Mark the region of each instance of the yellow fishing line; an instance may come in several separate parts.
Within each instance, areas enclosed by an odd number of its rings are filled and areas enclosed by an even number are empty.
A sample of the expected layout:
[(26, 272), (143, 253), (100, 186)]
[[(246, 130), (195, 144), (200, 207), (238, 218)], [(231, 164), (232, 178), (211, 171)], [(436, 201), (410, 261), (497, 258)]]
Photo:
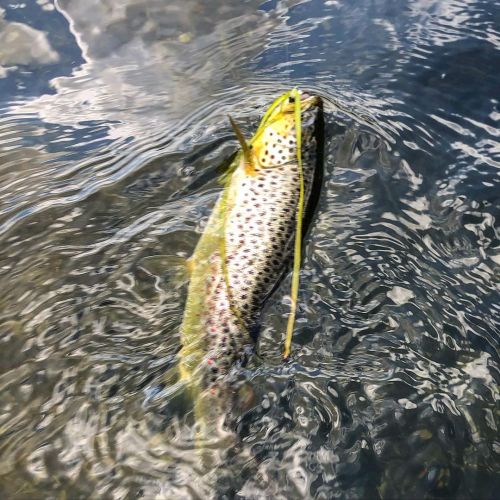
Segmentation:
[(284, 349), (284, 359), (288, 358), (290, 354), (292, 338), (296, 314), (296, 310), (299, 285), (299, 278), (301, 258), (302, 232), (302, 223), (304, 207), (304, 182), (301, 153), (301, 98), (297, 89), (294, 89), (291, 94), (294, 98), (294, 102), (296, 138), (297, 158), (300, 188), (296, 219), (296, 232), (294, 246), (294, 257), (291, 290), (291, 306), (287, 324), (287, 328)]

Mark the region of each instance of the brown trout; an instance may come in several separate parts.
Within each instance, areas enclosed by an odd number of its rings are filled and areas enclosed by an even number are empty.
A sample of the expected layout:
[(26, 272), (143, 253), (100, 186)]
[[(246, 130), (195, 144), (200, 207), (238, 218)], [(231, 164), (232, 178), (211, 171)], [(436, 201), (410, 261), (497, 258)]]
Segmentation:
[(249, 347), (254, 344), (253, 331), (264, 303), (285, 273), (293, 256), (295, 264), (292, 285), (292, 312), (289, 324), (289, 334), (293, 328), (294, 302), (298, 289), (298, 277), (303, 219), (306, 214), (314, 180), (322, 166), (322, 102), (319, 97), (302, 94), (293, 89), (276, 100), (264, 116), (253, 138), (247, 143), (231, 119), (242, 148), (225, 180), (225, 185), (190, 261), (191, 275), (186, 306), (181, 327), (180, 376), (190, 389), (193, 398), (199, 437), (206, 441), (215, 437), (215, 421), (228, 410), (224, 397), (227, 389), (226, 377), (232, 365), (241, 361)]

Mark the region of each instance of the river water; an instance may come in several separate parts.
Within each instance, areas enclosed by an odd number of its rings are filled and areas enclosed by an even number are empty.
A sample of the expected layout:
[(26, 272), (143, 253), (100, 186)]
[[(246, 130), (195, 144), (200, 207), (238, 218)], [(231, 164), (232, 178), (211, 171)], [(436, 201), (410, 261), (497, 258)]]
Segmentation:
[[(0, 0), (0, 496), (4, 499), (151, 498), (494, 499), (499, 487), (499, 308), (500, 5), (493, 0), (209, 0), (26, 0)], [(227, 420), (237, 439), (223, 454), (224, 462), (209, 472), (198, 466), (189, 437), (193, 411), (164, 385), (165, 375), (175, 367), (186, 288), (182, 262), (191, 254), (220, 190), (218, 169), (238, 147), (225, 115), (232, 114), (249, 136), (269, 103), (283, 91), (296, 85), (321, 95), (325, 99), (326, 151), (323, 186), (317, 212), (306, 241), (291, 362), (281, 362), (290, 281), (287, 277), (265, 308), (257, 352), (237, 375), (253, 393), (250, 403)]]

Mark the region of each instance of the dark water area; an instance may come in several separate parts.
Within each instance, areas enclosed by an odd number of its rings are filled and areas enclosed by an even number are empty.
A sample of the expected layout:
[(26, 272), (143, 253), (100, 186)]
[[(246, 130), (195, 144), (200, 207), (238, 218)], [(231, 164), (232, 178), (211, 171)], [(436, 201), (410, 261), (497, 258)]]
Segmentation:
[[(0, 0), (0, 499), (154, 498), (497, 499), (500, 485), (499, 399), (500, 261), (498, 222), (500, 214), (500, 4), (493, 0), (292, 0), (286, 1), (155, 0)], [(236, 374), (255, 393), (249, 407), (235, 411), (228, 423), (238, 439), (223, 452), (224, 462), (209, 472), (198, 466), (191, 437), (192, 409), (179, 401), (163, 380), (176, 364), (180, 326), (187, 289), (182, 262), (191, 255), (219, 192), (219, 167), (238, 147), (226, 117), (231, 113), (250, 136), (270, 101), (294, 85), (319, 94), (325, 99), (326, 147), (323, 184), (318, 209), (307, 237), (291, 361), (283, 364), (281, 356), (288, 311), (289, 275), (264, 310), (257, 354)]]

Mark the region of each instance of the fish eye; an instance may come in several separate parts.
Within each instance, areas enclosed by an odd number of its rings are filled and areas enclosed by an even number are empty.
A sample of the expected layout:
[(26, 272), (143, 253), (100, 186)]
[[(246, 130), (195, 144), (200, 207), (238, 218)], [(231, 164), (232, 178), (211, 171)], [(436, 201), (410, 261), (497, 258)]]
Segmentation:
[(294, 103), (295, 101), (295, 97), (291, 96), (289, 98), (289, 103)]

